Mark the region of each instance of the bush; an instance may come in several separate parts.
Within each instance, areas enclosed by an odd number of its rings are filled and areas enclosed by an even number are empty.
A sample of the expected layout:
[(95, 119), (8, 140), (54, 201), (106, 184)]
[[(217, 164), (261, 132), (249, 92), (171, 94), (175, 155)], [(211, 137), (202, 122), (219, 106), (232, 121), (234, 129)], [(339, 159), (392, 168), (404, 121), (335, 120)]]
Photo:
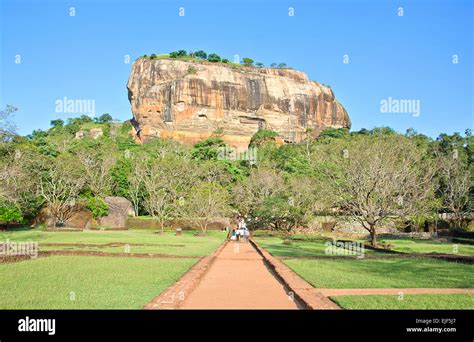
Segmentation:
[(85, 202), (86, 206), (91, 212), (94, 219), (105, 216), (108, 214), (108, 206), (106, 202), (101, 198), (92, 196), (93, 195), (89, 195), (85, 197)]
[(8, 203), (6, 204), (2, 204), (0, 208), (0, 222), (7, 223), (5, 224), (16, 223), (20, 223), (23, 221), (23, 217), (21, 212), (18, 206)]

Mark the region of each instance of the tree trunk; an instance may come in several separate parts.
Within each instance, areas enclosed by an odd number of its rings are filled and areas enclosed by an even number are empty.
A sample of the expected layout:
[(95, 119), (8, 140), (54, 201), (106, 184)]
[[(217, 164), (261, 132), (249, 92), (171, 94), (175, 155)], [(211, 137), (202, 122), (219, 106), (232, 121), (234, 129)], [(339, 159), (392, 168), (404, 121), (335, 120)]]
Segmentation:
[(370, 228), (371, 244), (373, 247), (377, 247), (377, 244), (376, 233), (375, 229), (372, 225)]

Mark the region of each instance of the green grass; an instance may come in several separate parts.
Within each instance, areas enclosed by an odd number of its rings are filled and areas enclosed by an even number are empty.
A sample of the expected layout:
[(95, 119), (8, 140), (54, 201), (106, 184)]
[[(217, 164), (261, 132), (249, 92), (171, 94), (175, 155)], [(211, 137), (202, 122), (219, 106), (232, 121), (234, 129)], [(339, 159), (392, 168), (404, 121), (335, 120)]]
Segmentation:
[[(14, 263), (0, 264), (0, 309), (139, 309), (174, 282), (190, 267), (195, 263), (197, 259), (155, 259), (100, 257), (62, 257), (56, 256)], [(70, 300), (72, 291), (75, 295), (75, 300)]]
[(412, 239), (407, 238), (405, 239), (381, 239), (380, 242), (387, 243), (393, 245), (393, 250), (406, 253), (433, 253), (452, 254), (467, 255), (474, 256), (474, 245), (462, 244), (459, 243), (445, 242), (434, 240)]
[(0, 233), (0, 242), (5, 240), (20, 242), (38, 242), (40, 250), (64, 249), (85, 250), (97, 250), (107, 252), (125, 252), (124, 247), (114, 247), (100, 248), (88, 247), (42, 246), (42, 243), (82, 243), (105, 244), (115, 242), (127, 244), (155, 244), (159, 246), (130, 246), (130, 253), (158, 253), (185, 256), (206, 256), (219, 246), (225, 238), (226, 233), (219, 231), (209, 231), (206, 236), (195, 236), (195, 231), (183, 231), (181, 236), (175, 236), (175, 231), (168, 231), (163, 234), (156, 234), (152, 231), (148, 230), (106, 231), (59, 232), (48, 232), (37, 229), (26, 229), (22, 230), (9, 231)]
[[(315, 237), (294, 236), (290, 237), (292, 243), (289, 245), (283, 243), (284, 239), (280, 237), (254, 237), (256, 242), (274, 256), (281, 257), (308, 257), (331, 256), (325, 252), (327, 248), (325, 244), (328, 240), (322, 237), (314, 236)], [(364, 249), (364, 255), (381, 255), (388, 256), (386, 254), (367, 249)], [(340, 252), (344, 252), (341, 249)], [(338, 255), (335, 255), (336, 258)]]
[(422, 295), (404, 295), (402, 300), (398, 296), (380, 295), (354, 296), (341, 296), (331, 297), (332, 300), (345, 309), (417, 309), (437, 310), (462, 309), (474, 309), (474, 295), (470, 294), (426, 294)]
[(372, 259), (350, 260), (334, 259), (330, 260), (292, 259), (283, 260), (285, 263), (297, 273), (317, 288), (384, 288), (474, 288), (474, 265), (457, 263), (425, 258), (389, 258), (387, 259)]

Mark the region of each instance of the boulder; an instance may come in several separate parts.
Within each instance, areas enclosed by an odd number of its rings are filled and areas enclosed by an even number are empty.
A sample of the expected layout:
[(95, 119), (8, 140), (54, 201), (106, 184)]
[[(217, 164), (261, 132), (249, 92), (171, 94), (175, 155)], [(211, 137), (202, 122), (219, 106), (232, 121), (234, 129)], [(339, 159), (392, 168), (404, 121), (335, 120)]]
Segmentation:
[(135, 212), (132, 203), (128, 199), (121, 197), (105, 197), (104, 199), (108, 206), (108, 215), (98, 218), (97, 221), (99, 226), (104, 226), (112, 228), (121, 228), (126, 227), (126, 221), (129, 216), (135, 216)]

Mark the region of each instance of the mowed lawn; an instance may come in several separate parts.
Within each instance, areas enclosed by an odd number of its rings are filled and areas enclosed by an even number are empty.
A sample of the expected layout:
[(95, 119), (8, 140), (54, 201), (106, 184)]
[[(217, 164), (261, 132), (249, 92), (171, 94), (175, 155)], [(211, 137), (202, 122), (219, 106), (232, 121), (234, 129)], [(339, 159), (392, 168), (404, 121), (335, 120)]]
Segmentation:
[[(285, 244), (282, 237), (268, 237), (258, 236), (254, 239), (264, 248), (273, 255), (277, 257), (283, 257), (282, 261), (316, 288), (474, 288), (474, 265), (470, 264), (451, 262), (423, 257), (398, 257), (394, 254), (381, 253), (365, 249), (365, 255), (370, 257), (359, 259), (354, 258), (350, 259), (335, 255), (330, 256), (326, 252), (325, 239), (321, 237), (292, 237), (291, 244)], [(405, 295), (404, 300), (399, 301), (397, 296), (372, 295), (368, 296), (339, 296), (331, 298), (344, 309), (473, 309), (474, 295), (466, 294)], [(394, 239), (384, 240), (394, 245), (397, 250), (412, 253), (448, 253), (453, 250), (453, 244), (429, 240)], [(472, 245), (458, 245), (459, 254), (470, 255)]]
[(321, 260), (299, 259), (288, 259), (283, 262), (317, 288), (474, 288), (474, 265), (424, 258), (389, 258), (385, 259), (371, 259), (351, 260), (343, 259)]
[[(175, 231), (166, 231), (162, 234), (157, 234), (151, 230), (104, 231), (59, 232), (48, 232), (38, 229), (31, 229), (27, 230), (21, 230), (4, 232), (0, 233), (0, 242), (4, 242), (8, 240), (12, 242), (38, 242), (39, 246), (39, 250), (81, 250), (124, 253), (124, 252), (137, 253), (150, 253), (167, 254), (181, 256), (193, 256), (197, 257), (209, 255), (225, 238), (226, 233), (219, 231), (208, 231), (206, 236), (196, 235), (196, 231), (183, 231), (182, 236), (175, 236)], [(66, 246), (42, 246), (42, 244), (92, 244), (105, 245), (111, 243), (121, 243), (125, 245), (116, 247)], [(143, 244), (146, 246), (135, 246), (132, 244)]]
[(13, 263), (0, 264), (0, 309), (139, 309), (173, 283), (199, 259), (148, 259), (138, 258), (74, 256), (55, 256)]
[(353, 296), (341, 296), (331, 297), (331, 299), (344, 309), (400, 309), (405, 310), (418, 309), (439, 310), (474, 309), (474, 294), (425, 294), (423, 295), (404, 295), (404, 297), (383, 295)]
[[(326, 244), (329, 240), (321, 237), (302, 237), (298, 236), (296, 237), (292, 237), (291, 244), (285, 244), (283, 239), (279, 237), (256, 237), (255, 240), (262, 247), (274, 256), (281, 257), (295, 257), (299, 258), (306, 257), (311, 257), (332, 256), (326, 253), (329, 250), (340, 255), (349, 254), (344, 252), (344, 250), (339, 248), (337, 249), (328, 248)], [(368, 249), (364, 249), (364, 255), (387, 255)]]
[(411, 239), (408, 238), (404, 239), (382, 239), (380, 241), (394, 246), (390, 249), (397, 251), (405, 253), (430, 253), (453, 254), (470, 256), (474, 256), (474, 245), (465, 244), (453, 242), (444, 242), (436, 240), (416, 239)]
[[(139, 309), (177, 280), (203, 256), (208, 255), (224, 241), (225, 233), (218, 231), (211, 231), (205, 236), (197, 236), (194, 231), (183, 231), (183, 236), (176, 236), (172, 231), (159, 234), (145, 230), (112, 231), (56, 232), (47, 232), (37, 229), (26, 229), (0, 233), (0, 242), (38, 242), (40, 250), (58, 250), (62, 249), (86, 251), (145, 253), (156, 253), (180, 256), (187, 256), (191, 258), (146, 258), (95, 256), (63, 256), (39, 257), (35, 259), (10, 263), (0, 263), (0, 309)], [(125, 246), (103, 248), (84, 246), (41, 246), (45, 243), (50, 244), (96, 244), (121, 243)], [(135, 246), (126, 244), (144, 244), (147, 246)]]

